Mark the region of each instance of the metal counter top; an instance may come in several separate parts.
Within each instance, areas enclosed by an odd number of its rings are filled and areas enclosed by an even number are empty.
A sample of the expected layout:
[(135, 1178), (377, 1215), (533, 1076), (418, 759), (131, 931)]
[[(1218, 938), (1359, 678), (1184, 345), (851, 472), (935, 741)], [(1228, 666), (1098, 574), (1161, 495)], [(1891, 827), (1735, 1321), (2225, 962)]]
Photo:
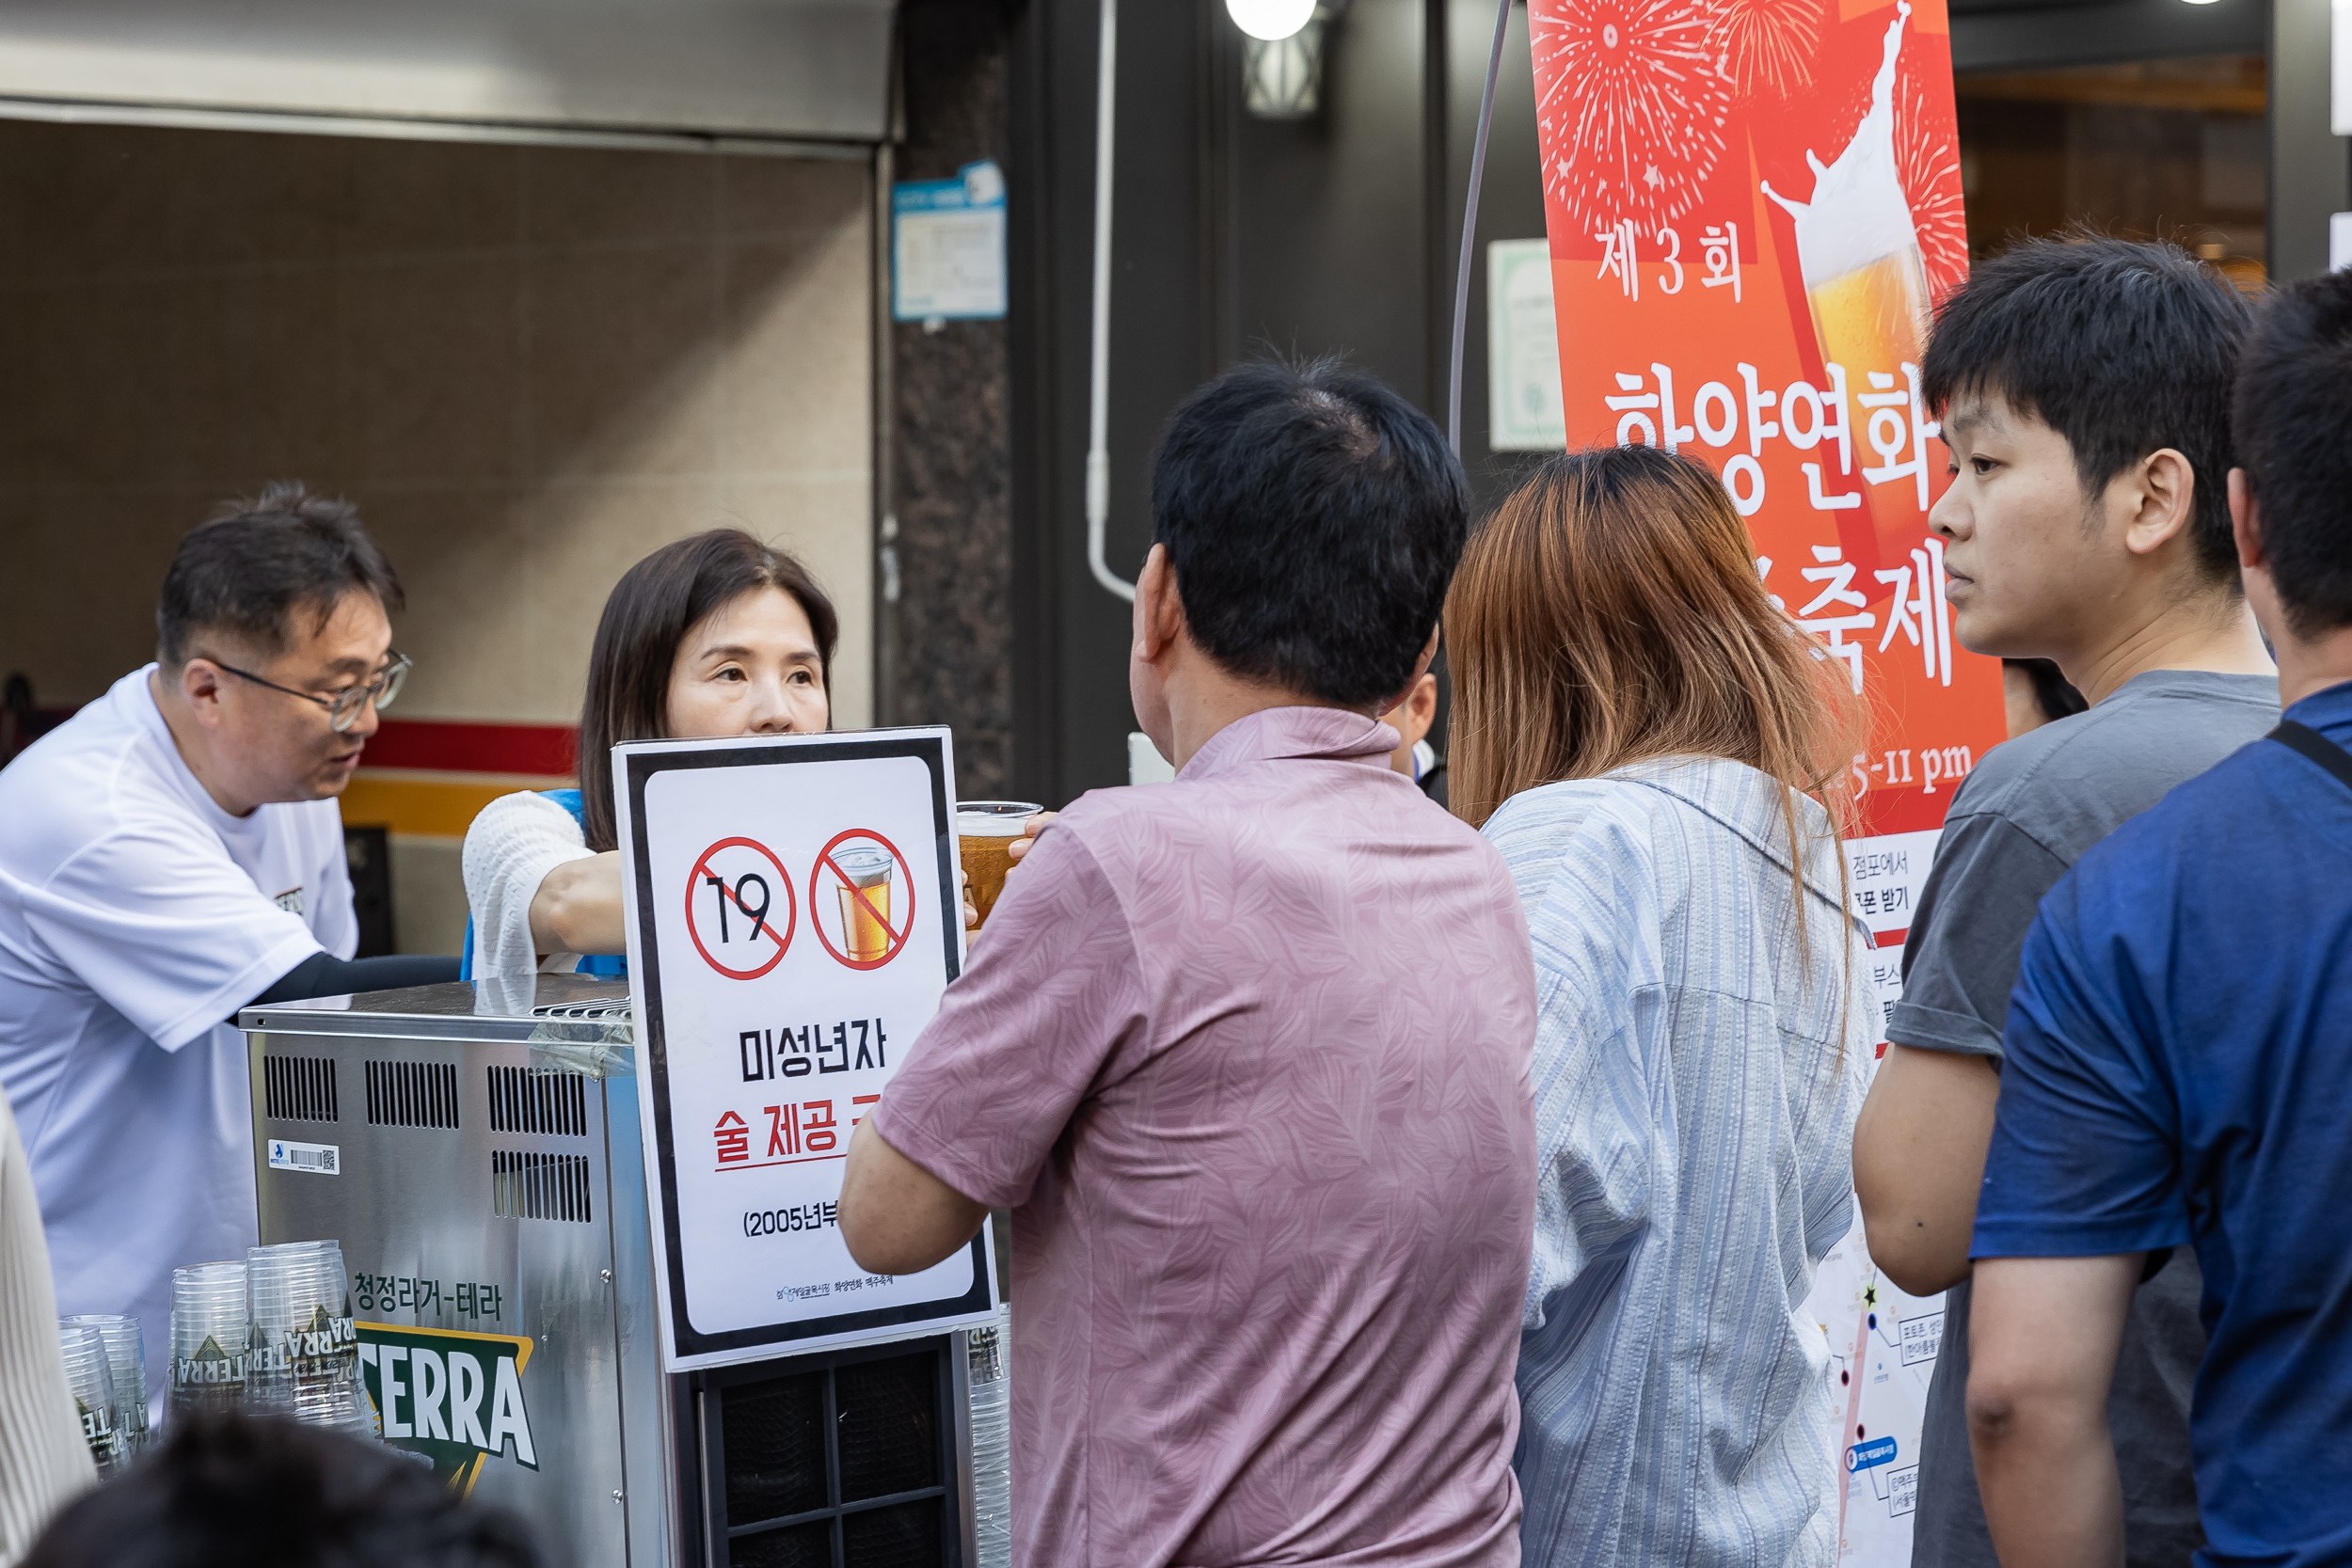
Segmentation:
[(547, 1044), (568, 1043), (625, 1046), (634, 1042), (627, 980), (571, 974), (538, 974), (297, 1001), (242, 1009), (236, 1025), (246, 1031)]

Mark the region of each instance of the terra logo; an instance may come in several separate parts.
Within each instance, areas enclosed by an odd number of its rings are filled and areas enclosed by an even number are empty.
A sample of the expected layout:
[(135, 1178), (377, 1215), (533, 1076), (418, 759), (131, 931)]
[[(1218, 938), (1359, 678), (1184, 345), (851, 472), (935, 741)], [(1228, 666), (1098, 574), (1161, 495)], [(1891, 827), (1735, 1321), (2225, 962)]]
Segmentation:
[(520, 1375), (535, 1347), (529, 1337), (472, 1333), (362, 1322), (357, 1324), (362, 1381), (377, 1413), (383, 1438), (389, 1444), (431, 1458), (437, 1476), (469, 1495), (486, 1459), (509, 1452), (524, 1468), (538, 1469)]

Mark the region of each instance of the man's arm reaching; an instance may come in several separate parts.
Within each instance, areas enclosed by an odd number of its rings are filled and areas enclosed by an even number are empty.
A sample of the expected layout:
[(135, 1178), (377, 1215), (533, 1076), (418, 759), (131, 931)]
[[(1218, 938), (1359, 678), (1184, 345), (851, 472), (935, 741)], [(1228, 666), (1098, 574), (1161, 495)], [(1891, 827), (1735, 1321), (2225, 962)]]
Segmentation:
[(845, 1242), (858, 1265), (881, 1275), (916, 1274), (947, 1259), (971, 1240), (987, 1215), (987, 1208), (962, 1195), (888, 1144), (868, 1118), (856, 1127), (849, 1151), (836, 1217)]
[(1899, 1287), (1915, 1295), (1931, 1295), (1970, 1277), (1969, 1250), (1999, 1090), (1999, 1076), (1990, 1057), (1890, 1044), (1857, 1120), (1853, 1145), (1853, 1171), (1870, 1258)]
[(341, 960), (323, 951), (314, 953), (245, 1005), (248, 1006), (450, 982), (458, 979), (459, 959), (438, 955), (396, 955)]
[(2145, 1254), (2090, 1258), (1988, 1258), (1977, 1263), (1974, 1277), (1966, 1406), (1978, 1486), (2002, 1568), (2119, 1568), (2124, 1561), (2122, 1497), (2106, 1408), (2116, 1360)]

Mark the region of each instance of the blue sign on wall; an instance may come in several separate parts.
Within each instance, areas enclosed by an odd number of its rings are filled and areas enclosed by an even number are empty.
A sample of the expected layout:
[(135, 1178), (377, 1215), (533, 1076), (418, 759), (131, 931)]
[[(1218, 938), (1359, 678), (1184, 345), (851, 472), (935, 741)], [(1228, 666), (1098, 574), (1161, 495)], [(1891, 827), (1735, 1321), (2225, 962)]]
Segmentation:
[(993, 160), (965, 165), (953, 179), (899, 182), (894, 186), (892, 204), (892, 262), (893, 319), (902, 321), (1001, 319), (1008, 313), (1006, 189), (1003, 172)]

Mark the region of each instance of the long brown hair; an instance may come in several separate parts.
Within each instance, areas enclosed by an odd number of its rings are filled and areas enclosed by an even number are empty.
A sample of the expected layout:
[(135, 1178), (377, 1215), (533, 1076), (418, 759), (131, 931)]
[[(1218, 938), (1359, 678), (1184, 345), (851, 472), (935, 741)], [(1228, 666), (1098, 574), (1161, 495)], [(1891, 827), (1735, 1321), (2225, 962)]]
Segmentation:
[(1454, 689), (1449, 764), (1452, 809), (1478, 827), (1509, 797), (1547, 783), (1600, 776), (1631, 764), (1677, 754), (1733, 758), (1780, 782), (1802, 931), (1805, 855), (1795, 795), (1820, 799), (1838, 835), (1850, 812), (1849, 770), (1867, 726), (1843, 660), (1817, 657), (1818, 646), (1766, 594), (1751, 538), (1717, 478), (1699, 463), (1644, 445), (1579, 451), (1547, 461), (1470, 541), (1448, 598), (1444, 632)]
[(690, 536), (658, 549), (628, 569), (609, 596), (595, 635), (580, 734), (580, 771), (585, 847), (600, 852), (618, 847), (609, 750), (617, 743), (667, 737), (667, 692), (677, 650), (687, 632), (704, 617), (745, 593), (763, 588), (779, 589), (797, 602), (807, 616), (818, 648), (822, 679), (830, 698), (830, 668), (838, 636), (838, 616), (831, 601), (799, 560), (739, 529), (718, 529)]

